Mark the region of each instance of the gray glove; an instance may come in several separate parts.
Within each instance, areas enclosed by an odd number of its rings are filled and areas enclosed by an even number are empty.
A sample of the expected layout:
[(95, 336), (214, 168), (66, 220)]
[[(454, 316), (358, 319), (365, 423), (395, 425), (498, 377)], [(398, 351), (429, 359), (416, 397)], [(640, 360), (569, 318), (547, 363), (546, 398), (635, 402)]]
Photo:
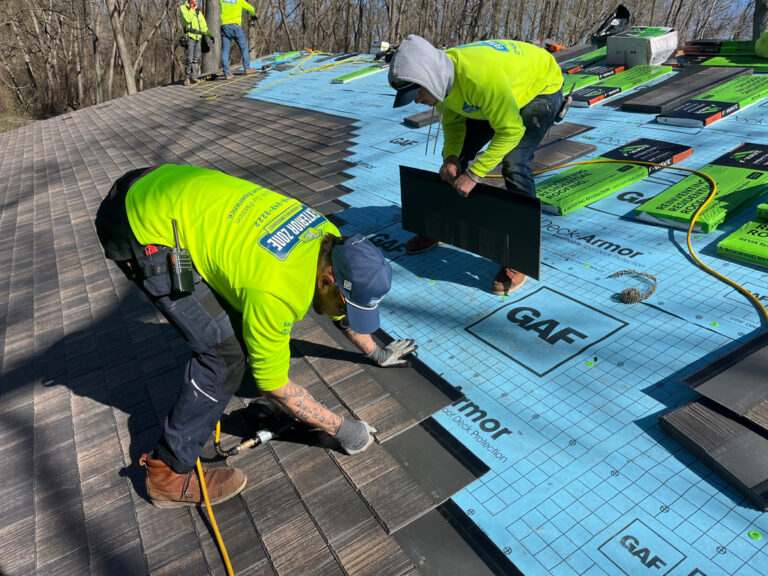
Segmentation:
[(352, 455), (362, 452), (367, 449), (374, 440), (373, 434), (378, 431), (376, 429), (364, 421), (342, 418), (342, 422), (337, 431), (335, 437), (339, 443), (342, 450), (347, 454)]
[(410, 354), (418, 348), (412, 339), (404, 339), (402, 340), (395, 340), (383, 349), (376, 344), (374, 348), (367, 356), (370, 359), (377, 365), (381, 367), (406, 367), (410, 366), (410, 361), (402, 359), (406, 356)]

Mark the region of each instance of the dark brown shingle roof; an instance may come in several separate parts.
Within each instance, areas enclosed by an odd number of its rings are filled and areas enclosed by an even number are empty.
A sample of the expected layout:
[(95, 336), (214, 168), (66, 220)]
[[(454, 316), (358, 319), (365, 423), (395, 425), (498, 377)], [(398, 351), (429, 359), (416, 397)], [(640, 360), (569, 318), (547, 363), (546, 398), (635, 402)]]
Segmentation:
[[(164, 163), (186, 163), (219, 169), (296, 197), (328, 215), (344, 207), (342, 183), (355, 127), (352, 120), (233, 96), (203, 101), (194, 90), (170, 85), (34, 124), (0, 135), (0, 271), (0, 344), (3, 378), (0, 384), (0, 497), (5, 504), (0, 526), (2, 574), (224, 574), (224, 567), (205, 514), (199, 509), (158, 510), (147, 502), (138, 457), (155, 445), (165, 415), (174, 402), (189, 353), (185, 343), (133, 285), (102, 255), (92, 223), (97, 207), (112, 182), (129, 169)], [(430, 572), (426, 553), (413, 541), (405, 550), (391, 533), (418, 520), (486, 470), (483, 465), (441, 438), (447, 435), (428, 417), (459, 397), (453, 389), (424, 368), (388, 371), (366, 365), (329, 323), (312, 315), (295, 328), (291, 377), (334, 410), (368, 420), (379, 429), (377, 445), (352, 458), (326, 448), (316, 435), (295, 433), (232, 458), (230, 464), (245, 469), (250, 481), (241, 496), (215, 507), (216, 519), (237, 574), (376, 574), (398, 576)], [(222, 423), (224, 446), (238, 442), (249, 399), (234, 398)]]

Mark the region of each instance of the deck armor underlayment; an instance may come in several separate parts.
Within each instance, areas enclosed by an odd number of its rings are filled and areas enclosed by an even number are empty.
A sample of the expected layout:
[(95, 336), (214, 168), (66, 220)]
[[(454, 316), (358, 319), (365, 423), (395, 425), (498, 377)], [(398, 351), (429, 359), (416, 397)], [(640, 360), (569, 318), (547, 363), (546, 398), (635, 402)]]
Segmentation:
[[(768, 145), (747, 142), (723, 155), (699, 170), (714, 180), (717, 185), (717, 195), (697, 218), (694, 230), (706, 233), (712, 232), (724, 222), (730, 219), (768, 193)], [(638, 219), (663, 225), (667, 225), (687, 229), (691, 218), (701, 204), (709, 196), (711, 184), (697, 175), (692, 174), (638, 207), (635, 212)]]
[(768, 77), (757, 75), (747, 75), (734, 78), (710, 90), (700, 94), (681, 104), (657, 116), (656, 122), (681, 126), (706, 126), (738, 111), (744, 109), (768, 96)]
[(668, 66), (648, 65), (638, 65), (592, 84), (573, 93), (573, 107), (588, 107), (606, 99), (645, 83), (671, 72), (672, 68)]
[[(628, 163), (606, 162), (571, 167), (537, 184), (537, 196), (542, 202), (543, 211), (562, 215), (567, 214), (639, 181), (662, 168), (655, 166), (647, 166)], [(599, 156), (596, 160), (634, 161), (665, 165), (675, 164), (691, 155), (692, 149), (687, 146), (649, 139), (637, 139)]]
[[(542, 216), (542, 277), (505, 298), (488, 293), (497, 264), (451, 247), (440, 246), (424, 254), (406, 257), (404, 243), (412, 236), (400, 227), (400, 164), (437, 172), (441, 164), (439, 140), (434, 154), (435, 125), (425, 154), (429, 126), (417, 129), (405, 126), (402, 119), (427, 109), (414, 104), (395, 110), (385, 74), (376, 74), (347, 85), (330, 85), (332, 78), (362, 63), (305, 75), (251, 92), (250, 97), (357, 118), (358, 127), (345, 202), (351, 206), (340, 214), (343, 234), (364, 233), (382, 249), (393, 265), (392, 290), (381, 304), (383, 328), (392, 336), (417, 339), (420, 359), (465, 393), (468, 398), (443, 410), (435, 419), (491, 467), (491, 471), (452, 498), (522, 572), (530, 576), (544, 574), (606, 576), (655, 574), (761, 576), (768, 565), (768, 517), (734, 487), (660, 428), (658, 416), (699, 397), (680, 381), (762, 329), (760, 318), (752, 304), (732, 288), (701, 271), (685, 254), (685, 231), (636, 221), (633, 209), (681, 180), (684, 175), (665, 169), (567, 216)], [(768, 103), (764, 100), (707, 128), (661, 126), (651, 114), (621, 112), (598, 103), (590, 108), (570, 108), (566, 121), (595, 127), (570, 139), (598, 147), (589, 157), (597, 157), (636, 138), (650, 138), (694, 147), (694, 153), (678, 165), (698, 169), (745, 142), (768, 141)], [(761, 269), (716, 257), (716, 243), (756, 214), (750, 207), (708, 235), (695, 234), (691, 243), (701, 259), (768, 302), (768, 275)], [(656, 292), (641, 304), (621, 305), (617, 294), (632, 283), (631, 275), (609, 280), (608, 275), (626, 268), (651, 273), (659, 280)]]
[(752, 70), (748, 68), (727, 68), (692, 66), (683, 69), (658, 83), (647, 88), (642, 87), (631, 95), (611, 100), (609, 106), (620, 106), (624, 111), (660, 114), (681, 104), (687, 100), (707, 91), (733, 78), (747, 74), (752, 74)]

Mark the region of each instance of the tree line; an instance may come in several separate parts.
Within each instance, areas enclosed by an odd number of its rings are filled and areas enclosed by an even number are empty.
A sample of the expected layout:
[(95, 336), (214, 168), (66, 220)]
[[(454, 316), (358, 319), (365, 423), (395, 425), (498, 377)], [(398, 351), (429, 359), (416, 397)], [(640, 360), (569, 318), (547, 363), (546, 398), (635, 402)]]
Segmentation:
[[(183, 35), (179, 13), (180, 0), (0, 0), (2, 35), (0, 42), (0, 116), (15, 113), (35, 118), (43, 118), (181, 79), (184, 73), (184, 53), (179, 41)], [(489, 38), (510, 38), (528, 41), (549, 40), (567, 46), (582, 44), (617, 6), (617, 0), (254, 0), (258, 20), (243, 23), (253, 57), (288, 50), (312, 49), (338, 53), (367, 52), (372, 41), (387, 41), (395, 46), (406, 34), (417, 33), (439, 46), (449, 46)], [(768, 0), (621, 0), (632, 15), (632, 25), (670, 26), (678, 30), (680, 42), (696, 38), (755, 39), (768, 25)], [(219, 0), (199, 1), (216, 40), (210, 53), (203, 56), (202, 69), (206, 73), (220, 68)]]

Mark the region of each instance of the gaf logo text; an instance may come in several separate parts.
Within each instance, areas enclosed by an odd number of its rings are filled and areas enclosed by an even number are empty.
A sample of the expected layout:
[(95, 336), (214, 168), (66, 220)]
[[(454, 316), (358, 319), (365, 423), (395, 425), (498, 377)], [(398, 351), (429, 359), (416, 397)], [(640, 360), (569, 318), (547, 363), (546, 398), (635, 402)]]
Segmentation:
[(610, 337), (627, 325), (624, 321), (575, 300), (550, 288), (543, 287), (500, 309), (467, 328), (470, 333), (538, 376), (543, 376), (574, 358), (592, 346)]

